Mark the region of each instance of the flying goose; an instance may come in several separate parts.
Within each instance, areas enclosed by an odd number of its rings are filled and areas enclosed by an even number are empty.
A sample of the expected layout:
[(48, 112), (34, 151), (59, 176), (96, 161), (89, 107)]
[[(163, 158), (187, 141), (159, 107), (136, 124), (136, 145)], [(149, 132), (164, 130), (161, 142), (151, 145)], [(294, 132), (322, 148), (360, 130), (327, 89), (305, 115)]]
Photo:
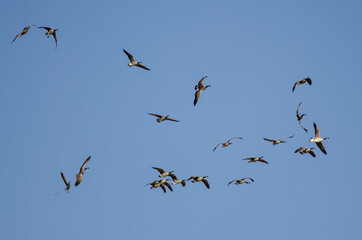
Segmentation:
[(249, 163), (258, 162), (256, 161), (262, 162), (268, 164), (269, 164), (266, 160), (262, 159), (264, 157), (262, 156), (260, 157), (251, 157), (243, 159), (241, 160), (249, 160), (248, 163)]
[(239, 180), (233, 180), (228, 183), (228, 186), (233, 182), (235, 181), (235, 185), (244, 184), (242, 183), (250, 184), (252, 183), (244, 180), (249, 179), (253, 182), (255, 181), (253, 179), (249, 177), (244, 177), (246, 178), (243, 178)]
[(309, 85), (313, 85), (312, 84), (311, 78), (307, 77), (308, 78), (305, 78), (301, 80), (296, 82), (293, 87), (292, 90), (293, 93), (297, 85), (306, 83), (307, 81)]
[(306, 114), (301, 114), (300, 116), (299, 111), (299, 109), (302, 103), (301, 101), (299, 105), (298, 106), (298, 107), (296, 111), (296, 114), (298, 121), (300, 125), (305, 131), (306, 132), (308, 133), (308, 130), (302, 126), (301, 121), (304, 116), (306, 116)]
[(28, 25), (30, 26), (26, 26), (20, 33), (16, 35), (14, 39), (13, 39), (11, 43), (13, 43), (20, 35), (20, 37), (24, 35), (28, 32), (28, 29), (32, 26), (37, 26), (35, 25)]
[(292, 138), (295, 136), (293, 135), (291, 136), (286, 138), (280, 139), (277, 140), (264, 138), (265, 141), (268, 141), (273, 143), (273, 147), (274, 146), (281, 143), (286, 143), (286, 141), (282, 141), (282, 140)]
[(164, 186), (165, 184), (172, 192), (173, 190), (171, 186), (167, 181), (171, 180), (169, 179), (159, 179), (145, 185), (145, 186), (149, 185), (153, 186), (149, 189), (155, 189), (153, 188), (161, 187), (163, 190), (165, 194), (166, 192), (166, 190)]
[(48, 32), (45, 33), (45, 36), (46, 34), (49, 39), (50, 35), (53, 35), (54, 39), (56, 43), (56, 48), (57, 46), (57, 40), (56, 31), (58, 31), (58, 29), (54, 29), (49, 27), (39, 27), (37, 28), (42, 28), (47, 30)]
[(124, 49), (123, 50), (124, 52), (128, 57), (130, 61), (130, 63), (128, 63), (129, 68), (130, 67), (135, 66), (142, 68), (146, 70), (151, 70), (140, 63), (142, 63), (143, 62), (139, 62), (135, 61), (134, 57)]
[(207, 178), (208, 176), (201, 177), (197, 176), (191, 176), (187, 181), (191, 180), (192, 179), (194, 180), (190, 182), (194, 183), (202, 181), (209, 190), (210, 188), (208, 181), (204, 178)]
[(222, 145), (223, 148), (228, 146), (232, 144), (231, 141), (231, 140), (236, 139), (242, 139), (242, 137), (234, 137), (236, 138), (232, 138), (227, 141), (228, 142), (222, 143), (217, 144), (213, 150), (213, 153), (219, 145)]
[(160, 174), (159, 177), (166, 177), (170, 175), (170, 174), (174, 172), (174, 171), (167, 172), (162, 169), (163, 168), (151, 167), (154, 169), (158, 170)]
[(170, 115), (164, 116), (157, 114), (152, 113), (148, 113), (149, 115), (156, 116), (157, 118), (157, 120), (155, 120), (159, 123), (166, 120), (177, 122), (179, 122), (179, 120), (171, 119), (173, 118), (168, 118), (169, 116)]
[(90, 160), (91, 156), (89, 156), (84, 162), (82, 165), (78, 174), (76, 174), (76, 181), (75, 186), (77, 186), (82, 182), (83, 178), (82, 176), (87, 169), (89, 169), (89, 167), (85, 168), (84, 167), (88, 162)]
[(295, 150), (295, 153), (299, 153), (298, 152), (302, 155), (308, 153), (314, 157), (316, 157), (315, 153), (312, 150), (316, 148), (308, 148), (300, 147), (299, 149)]
[(69, 193), (69, 190), (71, 186), (70, 183), (71, 183), (69, 180), (69, 183), (62, 172), (61, 171), (61, 176), (66, 186), (65, 188), (61, 190), (57, 193), (54, 195), (56, 195), (65, 190)]
[(200, 98), (201, 92), (202, 91), (209, 87), (211, 87), (211, 85), (209, 85), (205, 86), (203, 83), (204, 79), (208, 77), (206, 76), (204, 76), (198, 83), (195, 87), (195, 90), (197, 90), (195, 93), (194, 105), (195, 107), (197, 103), (199, 98)]
[(171, 173), (171, 174), (168, 175), (172, 178), (173, 181), (172, 184), (177, 184), (181, 183), (184, 188), (186, 184), (186, 180), (181, 180), (177, 178), (175, 174)]
[(314, 138), (310, 138), (309, 141), (311, 142), (315, 142), (321, 151), (325, 154), (327, 154), (327, 153), (322, 143), (323, 140), (329, 139), (329, 137), (323, 138), (320, 137), (320, 133), (319, 129), (315, 123), (313, 123), (314, 128), (315, 132), (315, 136)]

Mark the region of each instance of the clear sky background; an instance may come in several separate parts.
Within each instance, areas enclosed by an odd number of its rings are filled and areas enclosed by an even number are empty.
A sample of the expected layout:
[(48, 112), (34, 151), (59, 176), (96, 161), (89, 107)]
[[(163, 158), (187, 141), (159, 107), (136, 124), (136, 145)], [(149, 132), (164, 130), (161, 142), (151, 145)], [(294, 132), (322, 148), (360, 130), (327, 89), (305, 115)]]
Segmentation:
[[(362, 160), (359, 153), (361, 132), (362, 2), (358, 1), (63, 1), (45, 1), (5, 0), (0, 3), (1, 34), (0, 39), (0, 187), (0, 239), (53, 239), (158, 239), (162, 238), (183, 239), (362, 239)], [(180, 185), (174, 186), (174, 192), (163, 193), (161, 189), (150, 190), (145, 184), (157, 179), (158, 173), (153, 166), (171, 170), (181, 179), (194, 175), (209, 176), (210, 190), (201, 183), (188, 182), (185, 188)], [(313, 121), (319, 126), (322, 137), (331, 137), (324, 142), (328, 156), (315, 149), (317, 157), (295, 154), (295, 148), (315, 146), (307, 140), (314, 136)], [(30, 28), (28, 33), (11, 44), (12, 39), (26, 26), (31, 24), (59, 28), (57, 50), (53, 38), (46, 38), (44, 29)], [(193, 106), (194, 87), (205, 74), (211, 87), (204, 91), (196, 107)], [(152, 70), (148, 71), (135, 67), (129, 68), (127, 56), (122, 52), (123, 47)], [(82, 183), (75, 189), (75, 175), (88, 155), (92, 156)], [(302, 100), (301, 112), (308, 114), (302, 121), (310, 133), (305, 133), (296, 120), (295, 111)], [(243, 177), (254, 177), (254, 184), (227, 187), (228, 182)], [(182, 122), (157, 122), (148, 112), (168, 115)], [(70, 192), (53, 195), (65, 186), (60, 176), (61, 170), (72, 183)], [(227, 148), (220, 148), (212, 152), (216, 144), (238, 136), (244, 137)], [(286, 144), (274, 146), (262, 138), (282, 138), (295, 134)], [(249, 163), (240, 159), (253, 156), (263, 156), (271, 164)], [(293, 83), (310, 76), (314, 84), (300, 86), (292, 93)]]

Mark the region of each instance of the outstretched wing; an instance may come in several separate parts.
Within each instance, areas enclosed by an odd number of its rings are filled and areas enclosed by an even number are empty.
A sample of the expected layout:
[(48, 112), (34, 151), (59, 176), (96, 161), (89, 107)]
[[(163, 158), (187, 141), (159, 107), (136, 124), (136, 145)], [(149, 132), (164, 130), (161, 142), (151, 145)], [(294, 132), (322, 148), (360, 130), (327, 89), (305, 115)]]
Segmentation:
[(229, 182), (228, 185), (228, 186), (233, 182), (238, 180), (233, 180)]
[(218, 143), (220, 144), (217, 144), (213, 150), (213, 153), (215, 151), (218, 146), (222, 144), (223, 143)]
[(55, 30), (53, 34), (52, 34), (56, 43), (56, 48), (57, 46), (57, 36)]
[(179, 122), (179, 120), (177, 120), (170, 118), (166, 117), (165, 120), (174, 121), (175, 122)]
[(311, 78), (307, 77), (306, 80), (307, 81), (309, 85), (313, 85), (312, 84)]
[(292, 136), (285, 138), (280, 139), (278, 140), (283, 140), (291, 138), (295, 137), (294, 136), (293, 134)]
[(234, 137), (236, 138), (232, 138), (227, 141), (229, 143), (231, 140), (236, 139), (242, 139), (242, 137)]
[(169, 191), (173, 191), (172, 187), (171, 186), (168, 182), (165, 182), (164, 185), (165, 185), (171, 190)]
[(22, 32), (16, 35), (16, 36), (11, 43), (12, 43), (20, 36)]
[(135, 61), (132, 55), (129, 53), (124, 49), (123, 50), (124, 52), (128, 57), (130, 61), (130, 62), (134, 62)]
[(298, 121), (300, 125), (304, 130), (304, 131), (308, 133), (308, 130), (302, 125), (300, 120)]
[(262, 159), (257, 160), (259, 161), (267, 164), (269, 164), (266, 160)]
[(68, 186), (68, 182), (63, 173), (61, 171), (61, 176), (66, 186), (67, 184)]
[(292, 91), (293, 93), (296, 87), (300, 82), (301, 81), (297, 81), (294, 85), (292, 89)]
[(299, 109), (302, 103), (301, 101), (299, 104), (296, 112), (299, 117)]
[(44, 27), (39, 27), (37, 28), (42, 28), (48, 30), (48, 31), (52, 29), (50, 27), (46, 27), (42, 26)]
[(177, 180), (177, 178), (175, 174), (171, 173), (167, 176), (170, 176), (171, 177), (173, 181)]
[(152, 70), (143, 65), (138, 63), (136, 66), (142, 68), (146, 70)]
[(199, 81), (197, 86), (200, 88), (203, 88), (204, 85), (203, 84), (204, 79), (208, 77), (206, 76), (205, 76)]
[(313, 123), (314, 128), (315, 132), (315, 138), (319, 138), (320, 137), (320, 133), (319, 129), (315, 123)]
[(241, 179), (242, 180), (250, 179), (253, 183), (255, 181), (253, 179), (249, 177), (246, 177)]
[(202, 179), (202, 181), (209, 190), (210, 188), (208, 181), (206, 179)]
[(194, 106), (196, 106), (197, 103), (199, 98), (200, 98), (201, 92), (200, 88), (199, 90), (195, 92)]
[(80, 173), (84, 167), (88, 162), (90, 160), (91, 156), (89, 156), (84, 162), (81, 167), (80, 169)]
[(160, 186), (162, 189), (164, 193), (166, 193), (166, 189), (164, 185), (162, 183)]
[(162, 115), (150, 113), (147, 114), (152, 115), (157, 117), (160, 118), (162, 117)]
[(316, 157), (315, 153), (313, 153), (315, 152), (311, 150), (309, 151), (310, 155), (313, 155), (311, 156)]
[(316, 142), (317, 145), (321, 151), (325, 154), (327, 154), (327, 153), (322, 143), (323, 142)]
[(276, 140), (264, 138), (265, 141), (273, 142), (277, 141)]
[(160, 174), (163, 174), (165, 172), (162, 168), (152, 167), (154, 169), (158, 170)]

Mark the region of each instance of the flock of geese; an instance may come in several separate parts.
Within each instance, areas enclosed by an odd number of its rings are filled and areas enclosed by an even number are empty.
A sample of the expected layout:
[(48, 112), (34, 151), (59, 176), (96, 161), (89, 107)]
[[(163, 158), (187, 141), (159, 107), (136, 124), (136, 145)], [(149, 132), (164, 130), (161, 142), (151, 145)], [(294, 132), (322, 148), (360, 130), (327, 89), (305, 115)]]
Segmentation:
[[(162, 168), (152, 167), (161, 174), (157, 177), (161, 178), (156, 180), (145, 185), (146, 186), (151, 185), (150, 189), (161, 188), (165, 194), (166, 192), (166, 187), (171, 191), (173, 191), (171, 184), (173, 185), (181, 184), (184, 188), (186, 186), (186, 182), (191, 180), (192, 183), (203, 182), (206, 188), (210, 189), (209, 182), (205, 179), (209, 176), (192, 176), (187, 179), (182, 180), (177, 178), (173, 171), (168, 172), (163, 170)], [(322, 143), (325, 140), (329, 137), (323, 138), (320, 135), (320, 131), (315, 122), (313, 123), (315, 135), (314, 138), (310, 138), (309, 142), (316, 143), (317, 147), (325, 154), (327, 153)], [(195, 107), (198, 102), (202, 92), (211, 86), (203, 83), (207, 76), (204, 76), (195, 87), (195, 95), (193, 103)], [(84, 172), (90, 168), (84, 166), (90, 161), (91, 157), (90, 155), (84, 162), (76, 176), (75, 188), (83, 181)], [(151, 69), (141, 64), (143, 62), (136, 61), (132, 55), (124, 49), (122, 50), (127, 56), (129, 60), (128, 66), (130, 67), (135, 66), (150, 71)], [(165, 121), (179, 122), (180, 121), (169, 117), (169, 115), (164, 116), (159, 114), (151, 113), (147, 114), (157, 117), (156, 121), (159, 123)], [(233, 180), (228, 183), (228, 186), (234, 182), (235, 185), (246, 184), (250, 184), (255, 181), (249, 177), (244, 177), (244, 178)], [(309, 153), (312, 157), (317, 157), (314, 151), (314, 147), (310, 148), (301, 147), (294, 151), (303, 155)], [(57, 37), (56, 32), (58, 29), (42, 26), (42, 28), (48, 31), (44, 34), (49, 38), (51, 34), (53, 36), (57, 47)], [(299, 103), (296, 113), (297, 120), (302, 129), (308, 134), (308, 130), (302, 125), (301, 121), (307, 114), (300, 114), (299, 110), (302, 103)], [(272, 139), (264, 138), (265, 141), (271, 142), (274, 146), (286, 142), (285, 140), (293, 138), (295, 136), (293, 135), (289, 137), (280, 139)], [(262, 157), (248, 157), (241, 160), (246, 160), (250, 163), (261, 162), (261, 163), (270, 164)], [(230, 141), (237, 139), (244, 139), (241, 137), (234, 137), (225, 142), (219, 143), (214, 147), (213, 152), (221, 145), (224, 148), (234, 144)], [(296, 82), (293, 86), (292, 91), (293, 93), (297, 86), (307, 83), (312, 86), (312, 80), (308, 77)], [(69, 190), (71, 187), (71, 182), (66, 179), (65, 175), (61, 172), (61, 176), (66, 187), (54, 195), (66, 190), (69, 194)], [(11, 43), (12, 43), (19, 37), (21, 37), (26, 34), (31, 27), (37, 25), (28, 25), (20, 33), (15, 36)], [(172, 181), (170, 185), (167, 181)]]

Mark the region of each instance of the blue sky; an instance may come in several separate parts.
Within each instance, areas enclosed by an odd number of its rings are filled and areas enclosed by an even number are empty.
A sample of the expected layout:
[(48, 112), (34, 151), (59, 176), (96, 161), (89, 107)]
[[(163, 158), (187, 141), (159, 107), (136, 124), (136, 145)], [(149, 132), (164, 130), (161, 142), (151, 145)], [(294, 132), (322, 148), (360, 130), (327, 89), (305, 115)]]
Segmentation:
[[(111, 1), (5, 1), (0, 2), (1, 35), (0, 40), (0, 134), (0, 175), (2, 194), (0, 201), (0, 239), (155, 239), (164, 236), (181, 239), (361, 239), (362, 162), (359, 156), (362, 114), (361, 107), (362, 6), (360, 1)], [(153, 166), (175, 171), (179, 178), (208, 175), (211, 189), (206, 189), (202, 183), (187, 183), (185, 189), (178, 185), (165, 195), (160, 189), (150, 190), (145, 184), (158, 178)], [(314, 146), (308, 141), (313, 135), (313, 121), (319, 126), (322, 137), (331, 137), (324, 143), (328, 156), (316, 150), (317, 157), (295, 154), (294, 149)], [(44, 29), (30, 28), (28, 33), (11, 44), (12, 40), (26, 25), (58, 27), (58, 48), (52, 38), (46, 38)], [(205, 74), (211, 87), (204, 91), (196, 107), (193, 106), (194, 87)], [(88, 155), (92, 157), (82, 183), (75, 189), (75, 175)], [(122, 52), (123, 47), (152, 71), (146, 71), (137, 67), (128, 68), (128, 57)], [(252, 185), (227, 186), (228, 181), (251, 176), (255, 181)], [(295, 111), (302, 100), (301, 112), (308, 114), (302, 121), (309, 133), (305, 133), (296, 120)], [(60, 177), (61, 170), (72, 183), (70, 193), (53, 194), (65, 186)], [(148, 112), (168, 115), (182, 122), (157, 122)], [(273, 146), (262, 138), (282, 138), (295, 134), (286, 144)], [(232, 146), (212, 151), (216, 144), (241, 135), (244, 140), (235, 140)], [(241, 158), (263, 155), (270, 164), (248, 163)], [(313, 85), (300, 85), (292, 94), (293, 83), (307, 76), (311, 77)]]

